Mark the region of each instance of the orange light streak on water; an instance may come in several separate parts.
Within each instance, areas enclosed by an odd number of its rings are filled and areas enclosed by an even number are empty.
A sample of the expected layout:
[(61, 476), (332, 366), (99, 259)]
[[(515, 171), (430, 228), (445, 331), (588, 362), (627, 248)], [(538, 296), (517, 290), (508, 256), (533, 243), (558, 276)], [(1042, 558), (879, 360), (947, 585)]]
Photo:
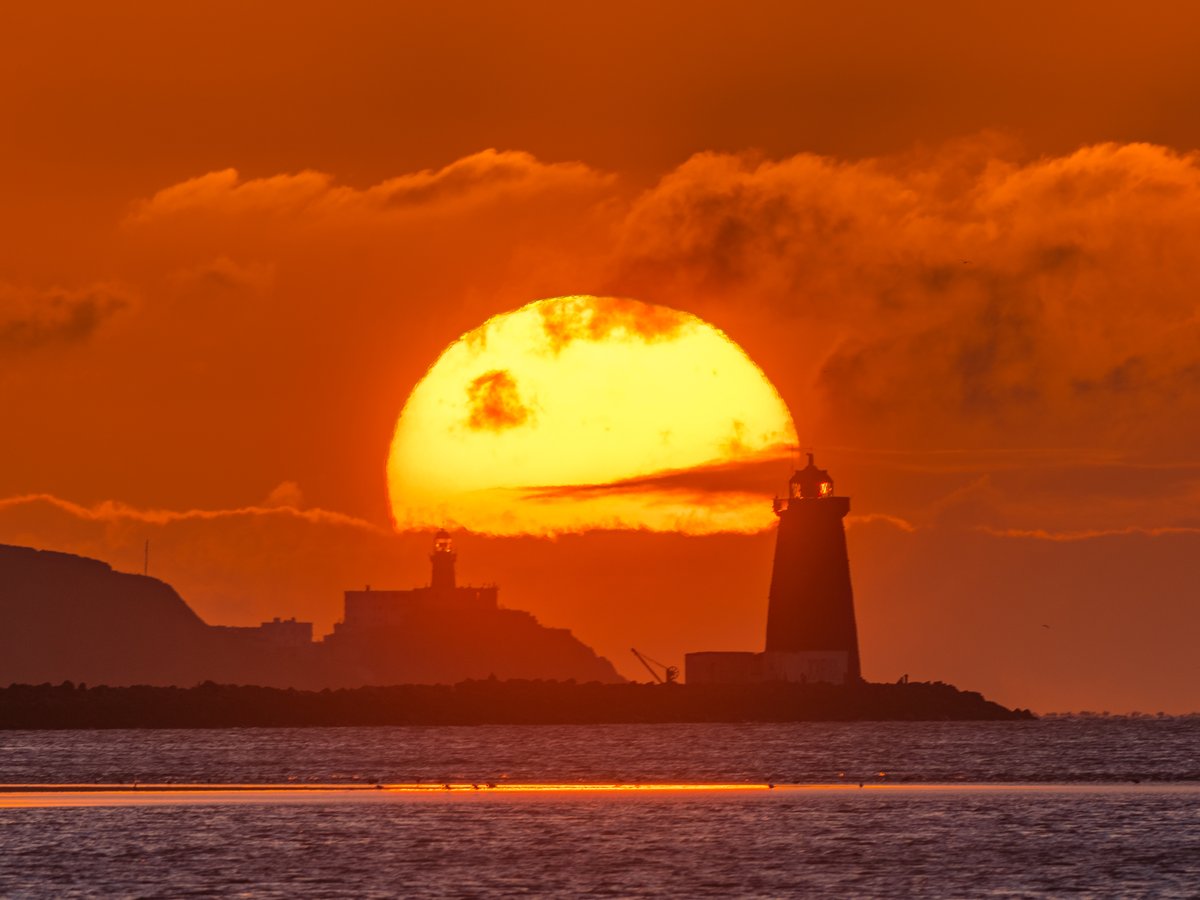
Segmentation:
[(110, 785), (106, 784), (0, 784), (0, 808), (88, 807), (154, 805), (197, 805), (430, 801), (451, 800), (468, 803), (467, 798), (520, 798), (564, 796), (780, 795), (852, 793), (865, 794), (885, 793), (910, 795), (992, 793), (1200, 793), (1200, 784), (943, 784), (863, 782), (808, 784), (718, 783), (587, 784), (571, 783), (513, 783), (495, 784), (458, 782), (446, 784), (325, 784), (321, 785), (199, 784)]

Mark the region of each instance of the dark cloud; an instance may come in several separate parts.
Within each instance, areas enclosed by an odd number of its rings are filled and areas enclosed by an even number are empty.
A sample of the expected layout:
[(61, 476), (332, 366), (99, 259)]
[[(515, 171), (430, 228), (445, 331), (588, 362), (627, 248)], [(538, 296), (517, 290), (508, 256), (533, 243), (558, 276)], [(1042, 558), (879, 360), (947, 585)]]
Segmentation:
[(1062, 442), (1086, 432), (1092, 444), (1150, 449), (1170, 442), (1178, 451), (1200, 441), (1200, 411), (1195, 348), (1200, 340), (1194, 300), (1200, 265), (1192, 249), (1200, 239), (1200, 157), (1145, 144), (1099, 144), (1059, 157), (1019, 160), (1008, 148), (984, 140), (918, 156), (847, 161), (805, 153), (775, 162), (752, 156), (706, 153), (694, 157), (636, 200), (623, 227), (613, 286), (757, 330), (769, 323), (793, 340), (790, 354), (774, 340), (758, 341), (793, 405), (816, 387), (821, 409), (813, 414), (813, 430), (870, 445)]
[(522, 401), (515, 378), (506, 370), (493, 370), (477, 377), (467, 386), (467, 399), (469, 412), (467, 424), (471, 429), (498, 431), (523, 425), (532, 420), (532, 410)]
[(557, 499), (595, 495), (632, 493), (679, 494), (701, 499), (722, 494), (744, 495), (749, 494), (769, 495), (769, 491), (784, 488), (791, 471), (789, 453), (765, 452), (756, 458), (745, 458), (656, 473), (606, 483), (525, 487), (523, 491), (528, 499)]
[(647, 341), (672, 338), (691, 320), (689, 316), (676, 310), (629, 299), (609, 297), (573, 297), (558, 303), (542, 305), (539, 309), (544, 334), (555, 352), (575, 340), (603, 341), (616, 331)]
[(0, 347), (16, 350), (27, 349), (58, 343), (73, 343), (87, 339), (110, 318), (133, 306), (130, 295), (122, 289), (108, 285), (98, 285), (74, 291), (57, 288), (42, 291), (0, 284)]

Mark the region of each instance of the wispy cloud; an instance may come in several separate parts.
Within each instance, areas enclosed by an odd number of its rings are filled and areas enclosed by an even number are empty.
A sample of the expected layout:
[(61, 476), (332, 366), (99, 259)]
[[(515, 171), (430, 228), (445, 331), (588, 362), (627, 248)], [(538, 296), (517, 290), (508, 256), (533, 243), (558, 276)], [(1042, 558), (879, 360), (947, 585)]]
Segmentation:
[(1200, 535), (1200, 527), (1186, 526), (1136, 527), (1105, 529), (1065, 531), (1051, 531), (1039, 529), (998, 529), (980, 525), (975, 530), (998, 537), (1020, 539), (1030, 539), (1057, 542), (1073, 542), (1112, 537), (1138, 536), (1157, 537), (1176, 535)]
[(914, 533), (918, 527), (906, 519), (899, 516), (881, 513), (869, 513), (848, 515), (845, 520), (846, 526), (862, 525), (880, 523), (887, 524), (905, 532)]
[(969, 473), (1071, 469), (1123, 469), (1143, 471), (1200, 472), (1200, 460), (1182, 459), (1173, 461), (1140, 459), (1120, 450), (1100, 448), (1059, 448), (1051, 447), (890, 449), (855, 447), (828, 447), (822, 448), (849, 460), (867, 463), (874, 468), (884, 468), (898, 471), (932, 473)]
[(108, 500), (89, 506), (73, 502), (48, 493), (33, 493), (0, 499), (0, 510), (41, 505), (49, 506), (84, 521), (99, 522), (133, 522), (160, 526), (189, 521), (208, 521), (257, 517), (297, 519), (315, 524), (339, 526), (383, 534), (391, 532), (368, 521), (342, 513), (318, 508), (300, 509), (289, 505), (267, 506), (256, 505), (226, 509), (192, 509), (186, 510), (142, 509), (117, 501)]
[(506, 195), (526, 195), (549, 191), (594, 190), (612, 184), (613, 176), (593, 170), (581, 162), (545, 163), (524, 152), (489, 149), (461, 158), (442, 168), (402, 174), (363, 189), (337, 184), (331, 174), (311, 170), (246, 180), (233, 168), (212, 172), (166, 187), (138, 205), (129, 218), (130, 225), (146, 224), (169, 216), (212, 214), (227, 216), (301, 216), (309, 219), (398, 213), (407, 210), (423, 210), (433, 206), (468, 205)]

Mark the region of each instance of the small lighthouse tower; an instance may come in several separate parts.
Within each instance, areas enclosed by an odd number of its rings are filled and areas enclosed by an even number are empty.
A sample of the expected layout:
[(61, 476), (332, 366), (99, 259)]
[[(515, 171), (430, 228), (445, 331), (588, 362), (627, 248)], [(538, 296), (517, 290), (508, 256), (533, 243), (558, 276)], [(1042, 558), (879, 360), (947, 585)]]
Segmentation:
[(806, 467), (795, 472), (789, 482), (788, 496), (774, 500), (774, 509), (779, 521), (770, 589), (765, 649), (768, 653), (846, 653), (845, 682), (850, 683), (862, 680), (857, 632), (843, 519), (850, 509), (849, 497), (834, 496), (834, 485), (829, 473), (816, 467), (811, 452)]
[(431, 584), (432, 592), (437, 596), (449, 596), (455, 593), (456, 589), (455, 567), (457, 555), (453, 549), (450, 535), (444, 530), (440, 530), (435, 534), (433, 550), (430, 555), (432, 566), (432, 577)]

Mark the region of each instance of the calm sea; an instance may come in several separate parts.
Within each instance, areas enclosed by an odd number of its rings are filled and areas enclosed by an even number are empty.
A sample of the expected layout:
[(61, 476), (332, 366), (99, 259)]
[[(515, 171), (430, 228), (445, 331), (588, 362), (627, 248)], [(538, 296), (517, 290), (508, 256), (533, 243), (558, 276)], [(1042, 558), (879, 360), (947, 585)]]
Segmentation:
[(0, 783), (239, 783), (486, 782), (597, 783), (712, 782), (849, 785), (833, 790), (543, 795), (450, 792), (413, 798), (369, 792), (315, 799), (137, 804), (76, 808), (0, 809), (0, 897), (177, 897), (762, 896), (1200, 896), (1200, 717), (1173, 718), (1057, 718), (1011, 723), (894, 723), (43, 732), (0, 732)]

